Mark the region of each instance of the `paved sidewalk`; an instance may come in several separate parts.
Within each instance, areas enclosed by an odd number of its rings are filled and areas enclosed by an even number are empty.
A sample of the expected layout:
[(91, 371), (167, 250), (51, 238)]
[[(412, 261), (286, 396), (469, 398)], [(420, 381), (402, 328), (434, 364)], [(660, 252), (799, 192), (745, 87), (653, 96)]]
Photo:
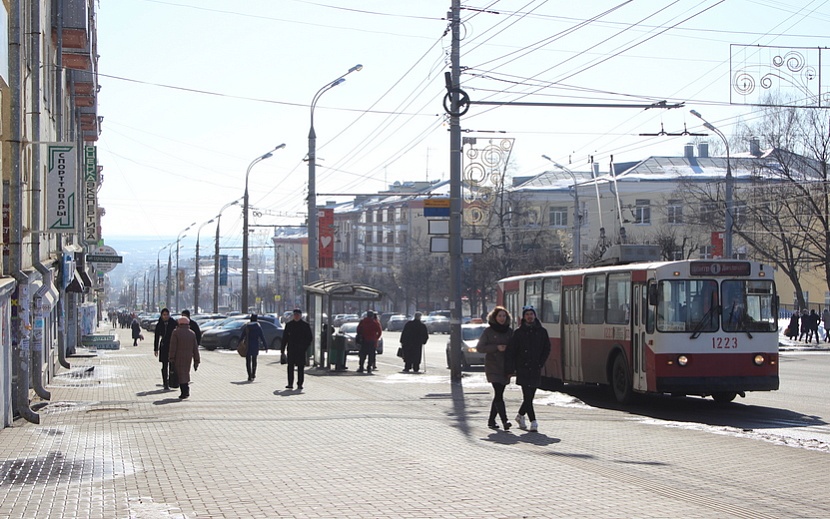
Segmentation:
[[(830, 517), (830, 459), (826, 453), (788, 447), (745, 438), (658, 426), (622, 411), (544, 404), (552, 394), (538, 394), (539, 433), (491, 431), (485, 427), (491, 394), (481, 372), (465, 378), (463, 385), (450, 385), (446, 368), (428, 368), (427, 374), (403, 374), (394, 355), (379, 356), (379, 372), (371, 375), (308, 375), (303, 392), (285, 390), (285, 371), (274, 351), (262, 356), (256, 382), (248, 383), (243, 360), (235, 352), (203, 351), (201, 368), (193, 375), (192, 398), (180, 402), (177, 392), (163, 391), (151, 339), (132, 348), (128, 330), (120, 330), (122, 350), (98, 352), (97, 356), (71, 358), (72, 369), (63, 371), (49, 386), (53, 399), (40, 409), (41, 425), (20, 421), (0, 432), (0, 518), (202, 518), (345, 517), (479, 518), (562, 517), (715, 518)], [(521, 392), (513, 385), (507, 390), (508, 409), (516, 411)]]

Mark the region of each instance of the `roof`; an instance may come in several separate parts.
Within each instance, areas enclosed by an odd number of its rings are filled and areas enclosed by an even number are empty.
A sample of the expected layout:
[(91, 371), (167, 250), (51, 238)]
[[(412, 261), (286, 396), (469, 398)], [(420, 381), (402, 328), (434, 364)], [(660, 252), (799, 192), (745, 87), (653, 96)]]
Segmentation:
[(306, 292), (324, 295), (333, 300), (347, 300), (354, 301), (358, 300), (375, 301), (381, 300), (383, 296), (383, 292), (367, 285), (353, 283), (333, 280), (319, 280), (302, 286)]

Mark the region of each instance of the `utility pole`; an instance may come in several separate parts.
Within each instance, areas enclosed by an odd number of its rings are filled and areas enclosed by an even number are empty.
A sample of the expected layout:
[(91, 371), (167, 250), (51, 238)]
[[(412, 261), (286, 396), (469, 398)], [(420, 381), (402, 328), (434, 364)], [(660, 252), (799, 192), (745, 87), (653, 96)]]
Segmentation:
[(460, 0), (452, 0), (451, 12), (449, 16), (451, 27), (451, 48), (450, 101), (450, 234), (449, 246), (450, 252), (451, 323), (450, 327), (451, 379), (452, 383), (460, 383), (462, 378), (461, 363), (461, 341), (462, 283), (461, 254), (462, 250), (461, 219), (462, 204), (461, 193), (461, 174), (462, 142), (460, 122), (460, 12), (461, 4)]

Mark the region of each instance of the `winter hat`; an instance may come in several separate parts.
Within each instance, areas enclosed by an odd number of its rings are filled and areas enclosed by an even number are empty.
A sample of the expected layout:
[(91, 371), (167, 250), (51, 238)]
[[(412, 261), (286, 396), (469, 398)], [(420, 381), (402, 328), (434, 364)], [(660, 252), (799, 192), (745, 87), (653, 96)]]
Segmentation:
[(181, 325), (185, 325), (189, 324), (189, 319), (186, 317), (183, 316), (178, 319), (178, 324)]
[(522, 312), (522, 317), (527, 311), (533, 312), (535, 318), (536, 317), (537, 317), (536, 311), (534, 306), (532, 305), (528, 305), (523, 307)]

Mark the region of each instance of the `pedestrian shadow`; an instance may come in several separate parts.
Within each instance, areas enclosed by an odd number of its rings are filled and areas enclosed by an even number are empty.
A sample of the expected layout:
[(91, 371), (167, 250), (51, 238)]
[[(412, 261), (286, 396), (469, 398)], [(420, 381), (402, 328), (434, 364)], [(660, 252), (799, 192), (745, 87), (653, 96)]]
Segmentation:
[(160, 399), (162, 400), (157, 400), (152, 403), (155, 405), (164, 405), (174, 403), (182, 402), (182, 400), (177, 397), (169, 397), (171, 398)]
[(166, 390), (162, 388), (159, 388), (159, 389), (147, 391), (138, 392), (137, 391), (136, 396), (142, 397), (145, 396), (158, 395), (170, 392), (170, 390)]
[(536, 432), (528, 432), (514, 433), (507, 431), (498, 431), (490, 434), (482, 440), (505, 445), (516, 445), (520, 443), (530, 444), (540, 446), (546, 446), (562, 442), (561, 439), (552, 437)]
[(302, 390), (296, 389), (285, 389), (279, 390), (279, 389), (272, 392), (276, 396), (280, 396), (285, 397), (295, 395), (302, 394)]
[(245, 380), (243, 381), (232, 381), (229, 383), (236, 385), (247, 385), (253, 383), (253, 381)]

